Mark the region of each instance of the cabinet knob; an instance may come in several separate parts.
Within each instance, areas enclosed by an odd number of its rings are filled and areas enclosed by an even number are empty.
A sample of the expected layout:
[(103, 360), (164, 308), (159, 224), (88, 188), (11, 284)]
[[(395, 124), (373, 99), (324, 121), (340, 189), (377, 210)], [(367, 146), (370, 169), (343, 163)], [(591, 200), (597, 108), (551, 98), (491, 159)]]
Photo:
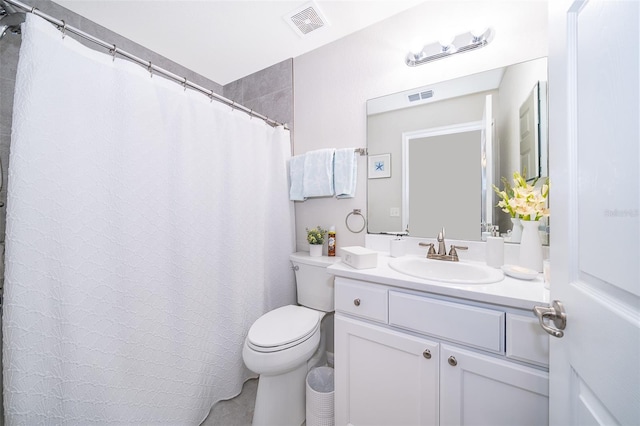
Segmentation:
[(425, 349), (423, 353), (424, 358), (429, 359), (431, 359), (432, 356), (430, 351), (429, 349)]
[(454, 366), (456, 366), (457, 365), (457, 361), (455, 357), (454, 356), (450, 356), (448, 359), (448, 361), (449, 365)]
[(354, 299), (354, 302), (353, 302), (355, 306), (360, 306), (361, 302), (359, 298)]

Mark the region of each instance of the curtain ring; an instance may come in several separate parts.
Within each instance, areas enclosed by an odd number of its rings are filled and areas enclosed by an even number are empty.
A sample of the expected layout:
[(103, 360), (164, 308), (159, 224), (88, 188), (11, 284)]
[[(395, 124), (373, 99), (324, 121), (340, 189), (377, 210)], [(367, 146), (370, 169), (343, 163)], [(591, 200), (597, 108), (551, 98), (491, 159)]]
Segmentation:
[(231, 110), (232, 112), (235, 111), (235, 102), (236, 101), (232, 100), (230, 106), (231, 106)]
[(187, 78), (185, 77), (184, 76), (184, 80), (182, 84), (185, 92), (186, 92), (187, 84)]
[(253, 109), (251, 109), (250, 112), (250, 120), (254, 117), (253, 113)]
[(211, 92), (209, 95), (210, 100), (211, 104), (213, 101), (213, 97), (214, 99), (213, 93), (214, 93), (212, 89)]
[(115, 61), (115, 57), (117, 52), (117, 47), (114, 43), (113, 45), (113, 48), (109, 50), (112, 56), (112, 61)]
[(35, 14), (35, 11), (39, 9), (38, 8), (34, 6), (33, 8), (32, 6), (30, 13)]
[(148, 70), (150, 72), (150, 76), (152, 79), (153, 74), (152, 65), (151, 61), (149, 61)]
[[(348, 230), (353, 233), (359, 233), (363, 231), (365, 229), (366, 225), (366, 219), (363, 214), (362, 216), (361, 209), (353, 209), (353, 211), (348, 214), (345, 219), (345, 224)], [(356, 215), (361, 216), (363, 221), (362, 226), (361, 228), (357, 230), (353, 230), (349, 225), (349, 217), (353, 215)]]
[(62, 39), (64, 39), (66, 35), (66, 29), (67, 25), (65, 21), (63, 20), (60, 21), (64, 24), (63, 25), (61, 30), (62, 34)]

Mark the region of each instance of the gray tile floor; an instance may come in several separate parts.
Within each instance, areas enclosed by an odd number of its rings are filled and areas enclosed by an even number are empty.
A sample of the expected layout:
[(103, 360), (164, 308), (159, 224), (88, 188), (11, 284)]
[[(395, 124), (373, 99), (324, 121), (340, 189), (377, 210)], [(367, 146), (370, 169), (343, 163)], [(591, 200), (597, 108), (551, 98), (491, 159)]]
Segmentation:
[(225, 401), (221, 401), (214, 405), (209, 415), (200, 426), (250, 426), (252, 421), (254, 410), (258, 379), (250, 379), (245, 383), (241, 392), (237, 397)]

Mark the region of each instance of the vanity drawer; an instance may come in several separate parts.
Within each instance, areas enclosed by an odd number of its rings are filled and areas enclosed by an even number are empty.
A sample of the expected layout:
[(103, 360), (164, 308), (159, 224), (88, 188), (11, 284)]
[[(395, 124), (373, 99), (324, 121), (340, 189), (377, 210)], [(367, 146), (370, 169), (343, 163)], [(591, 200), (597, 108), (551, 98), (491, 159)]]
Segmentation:
[(387, 290), (382, 288), (346, 278), (335, 277), (335, 311), (342, 312), (380, 322), (387, 323), (388, 315)]
[(389, 324), (395, 326), (487, 350), (498, 353), (504, 352), (504, 340), (505, 312), (448, 302), (394, 291), (389, 291)]
[(539, 324), (538, 319), (532, 316), (527, 316), (508, 313), (506, 317), (506, 357), (543, 366), (548, 366), (549, 360), (549, 334), (546, 333)]

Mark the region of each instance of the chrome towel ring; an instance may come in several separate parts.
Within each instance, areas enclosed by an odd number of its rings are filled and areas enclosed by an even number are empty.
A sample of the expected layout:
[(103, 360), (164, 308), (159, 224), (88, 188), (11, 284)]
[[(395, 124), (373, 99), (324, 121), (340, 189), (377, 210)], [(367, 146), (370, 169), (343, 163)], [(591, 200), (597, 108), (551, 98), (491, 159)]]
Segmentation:
[[(366, 225), (366, 220), (365, 216), (361, 213), (361, 209), (353, 209), (353, 211), (348, 214), (345, 219), (345, 224), (348, 230), (354, 233), (359, 233), (363, 231), (365, 229)], [(353, 215), (356, 216), (360, 216), (362, 219), (362, 226), (357, 230), (352, 229), (350, 225), (349, 224), (349, 217)]]

